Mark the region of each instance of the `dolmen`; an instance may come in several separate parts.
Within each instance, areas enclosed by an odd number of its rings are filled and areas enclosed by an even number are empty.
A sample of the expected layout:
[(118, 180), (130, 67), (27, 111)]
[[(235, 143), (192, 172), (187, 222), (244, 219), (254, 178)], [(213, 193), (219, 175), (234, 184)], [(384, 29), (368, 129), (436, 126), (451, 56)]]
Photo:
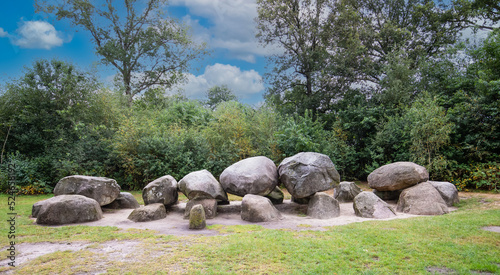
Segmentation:
[(382, 166), (370, 173), (368, 177), (368, 185), (375, 190), (372, 193), (383, 200), (397, 200), (397, 211), (417, 215), (441, 215), (449, 212), (448, 207), (459, 202), (458, 191), (454, 185), (448, 182), (441, 182), (429, 181), (429, 174), (426, 168), (417, 164), (410, 162), (397, 162)]
[(35, 203), (32, 208), (32, 217), (36, 218), (37, 224), (52, 225), (58, 225), (93, 221), (101, 219), (103, 215), (101, 207), (110, 204), (120, 197), (120, 187), (115, 180), (109, 178), (76, 175), (63, 178), (56, 185), (54, 191), (55, 197)]
[(189, 218), (193, 207), (200, 204), (204, 209), (204, 216), (208, 219), (214, 218), (217, 214), (217, 205), (222, 205), (229, 204), (227, 193), (217, 179), (207, 170), (202, 170), (198, 171), (192, 172), (182, 178), (179, 182), (179, 189), (189, 200), (186, 207), (184, 215), (185, 218)]
[[(202, 229), (206, 227), (206, 219), (216, 218), (218, 207), (229, 204), (228, 193), (242, 197), (241, 208), (241, 219), (250, 222), (267, 222), (281, 220), (283, 216), (274, 205), (283, 203), (284, 195), (278, 184), (282, 184), (292, 196), (292, 203), (307, 204), (307, 216), (316, 219), (331, 219), (340, 216), (340, 203), (353, 202), (353, 209), (356, 215), (364, 218), (385, 219), (395, 217), (396, 211), (417, 215), (441, 215), (449, 212), (449, 207), (459, 202), (457, 188), (449, 182), (430, 181), (426, 168), (411, 162), (397, 162), (382, 166), (368, 175), (368, 184), (374, 192), (363, 191), (353, 182), (340, 182), (340, 176), (329, 156), (313, 152), (302, 152), (284, 159), (277, 167), (269, 158), (262, 156), (253, 157), (241, 160), (227, 167), (221, 174), (218, 181), (208, 170), (195, 171), (186, 175), (178, 182), (170, 175), (163, 176), (147, 184), (141, 192), (145, 205), (141, 207), (132, 194), (122, 191), (116, 181), (111, 178), (76, 175), (63, 178), (55, 185), (54, 197), (33, 204), (32, 214), (38, 224), (57, 225), (95, 221), (103, 217), (103, 209), (134, 209), (127, 219), (136, 222), (142, 222), (163, 219), (167, 216), (167, 210), (178, 203), (178, 191), (182, 192), (189, 200), (185, 206), (184, 218), (189, 220), (189, 229)], [(335, 188), (333, 197), (323, 192)], [(397, 207), (392, 207), (387, 201), (397, 201)]]
[(142, 191), (142, 197), (145, 205), (136, 209), (129, 214), (128, 219), (135, 222), (145, 222), (163, 219), (167, 216), (167, 209), (178, 202), (178, 182), (170, 175), (166, 175), (154, 180), (145, 186)]

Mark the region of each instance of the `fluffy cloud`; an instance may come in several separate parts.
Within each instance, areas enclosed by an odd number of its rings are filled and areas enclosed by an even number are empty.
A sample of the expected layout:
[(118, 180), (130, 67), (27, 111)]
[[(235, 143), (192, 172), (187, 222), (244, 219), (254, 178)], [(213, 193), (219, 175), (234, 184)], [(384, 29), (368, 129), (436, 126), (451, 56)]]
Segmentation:
[(23, 21), (20, 26), (17, 30), (17, 36), (11, 38), (13, 44), (18, 46), (22, 48), (37, 49), (45, 49), (49, 50), (54, 47), (60, 46), (63, 44), (64, 40), (59, 32), (57, 32), (54, 26), (49, 23), (42, 21)]
[(186, 6), (192, 15), (208, 19), (211, 25), (207, 27), (200, 25), (198, 20), (193, 20), (191, 16), (187, 16), (183, 18), (184, 22), (192, 27), (197, 38), (206, 42), (212, 47), (226, 49), (230, 51), (231, 57), (246, 61), (251, 63), (255, 63), (255, 56), (264, 56), (279, 52), (279, 48), (263, 48), (257, 41), (255, 37), (256, 27), (254, 19), (257, 15), (257, 5), (255, 0), (175, 0), (170, 2), (174, 5)]
[(0, 37), (7, 37), (8, 35), (8, 33), (4, 31), (4, 29), (0, 27)]
[(187, 77), (188, 82), (182, 85), (173, 90), (181, 90), (188, 98), (199, 99), (204, 98), (208, 89), (216, 85), (227, 85), (230, 90), (233, 91), (238, 98), (243, 99), (247, 98), (254, 94), (262, 92), (264, 88), (260, 74), (254, 70), (244, 71), (235, 66), (222, 64), (218, 63), (207, 67), (202, 75), (197, 76), (190, 74)]

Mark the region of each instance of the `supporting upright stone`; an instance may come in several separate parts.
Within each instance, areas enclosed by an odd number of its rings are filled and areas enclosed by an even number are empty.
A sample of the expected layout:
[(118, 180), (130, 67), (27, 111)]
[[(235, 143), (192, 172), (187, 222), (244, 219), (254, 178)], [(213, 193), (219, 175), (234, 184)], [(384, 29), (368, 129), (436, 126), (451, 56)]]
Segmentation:
[(322, 192), (319, 192), (313, 195), (308, 205), (307, 216), (318, 219), (327, 219), (334, 218), (340, 216), (340, 209), (339, 202), (335, 199), (327, 194)]
[(186, 205), (186, 206), (184, 214), (184, 218), (187, 219), (190, 217), (191, 208), (197, 205), (202, 205), (203, 209), (204, 208), (206, 219), (212, 219), (216, 217), (217, 215), (217, 207), (218, 205), (216, 200), (214, 199), (192, 199), (194, 200), (189, 200), (189, 201)]
[(355, 197), (360, 193), (363, 191), (353, 182), (340, 182), (340, 183), (335, 189), (334, 194), (334, 198), (340, 202), (352, 202)]
[(204, 209), (202, 205), (199, 204), (192, 207), (190, 212), (189, 225), (189, 229), (195, 229), (199, 230), (200, 229), (204, 229), (206, 226), (206, 220), (205, 213)]

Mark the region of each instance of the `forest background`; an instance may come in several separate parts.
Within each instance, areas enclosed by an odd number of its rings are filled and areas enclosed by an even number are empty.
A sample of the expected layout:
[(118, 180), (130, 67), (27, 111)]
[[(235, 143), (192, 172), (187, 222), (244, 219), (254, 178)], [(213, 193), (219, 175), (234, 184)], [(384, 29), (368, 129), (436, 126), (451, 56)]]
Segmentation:
[[(204, 57), (209, 49), (191, 39), (186, 28), (161, 13), (164, 0), (125, 1), (121, 11), (109, 0), (107, 5), (93, 6), (91, 1), (66, 0), (64, 5), (38, 2), (39, 12), (51, 13), (92, 34), (96, 51), (104, 66), (114, 67), (120, 72), (112, 88), (106, 88), (93, 72), (83, 71), (74, 64), (58, 60), (37, 60), (27, 68), (23, 76), (2, 85), (0, 96), (0, 191), (8, 190), (8, 167), (14, 165), (20, 194), (50, 193), (60, 178), (76, 174), (112, 177), (126, 190), (139, 190), (152, 180), (168, 174), (179, 180), (192, 171), (207, 169), (216, 177), (233, 162), (252, 156), (267, 156), (278, 164), (286, 157), (305, 151), (319, 152), (330, 156), (343, 180), (365, 180), (369, 173), (384, 164), (399, 161), (413, 161), (428, 168), (431, 179), (453, 182), (460, 190), (473, 189), (497, 190), (500, 183), (500, 30), (498, 26), (500, 11), (498, 2), (490, 0), (457, 0), (450, 3), (422, 0), (361, 0), (318, 1), (304, 0), (258, 1), (257, 36), (262, 45), (282, 48), (281, 52), (269, 58), (269, 70), (265, 77), (267, 88), (264, 105), (257, 107), (242, 104), (227, 86), (215, 86), (209, 89), (205, 100), (190, 100), (181, 94), (167, 95), (164, 91), (181, 82), (191, 60)], [(460, 38), (460, 34), (466, 29), (490, 31), (486, 39), (472, 42)]]

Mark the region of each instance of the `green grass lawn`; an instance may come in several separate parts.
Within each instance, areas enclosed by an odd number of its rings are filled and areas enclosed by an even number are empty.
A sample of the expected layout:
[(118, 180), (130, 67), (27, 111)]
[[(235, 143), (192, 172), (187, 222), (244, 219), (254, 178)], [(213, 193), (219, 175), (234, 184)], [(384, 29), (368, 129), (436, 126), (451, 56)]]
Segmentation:
[[(150, 230), (125, 230), (114, 227), (69, 226), (57, 227), (36, 226), (29, 217), (33, 203), (51, 196), (17, 196), (16, 205), (17, 215), (16, 244), (44, 242), (88, 242), (97, 247), (111, 241), (116, 242), (131, 240), (138, 242), (138, 248), (132, 257), (118, 260), (103, 252), (86, 249), (74, 252), (62, 251), (47, 254), (15, 268), (1, 266), (0, 272), (11, 269), (17, 274), (78, 274), (105, 271), (111, 274), (301, 274), (427, 274), (430, 267), (461, 274), (500, 274), (500, 233), (481, 230), (484, 226), (500, 226), (500, 209), (497, 195), (492, 199), (470, 198), (461, 202), (458, 210), (443, 216), (425, 217), (388, 221), (371, 221), (327, 228), (327, 231), (312, 231), (303, 226), (304, 231), (266, 229), (258, 225), (234, 226), (212, 226), (211, 229), (219, 231), (221, 236), (174, 236), (160, 235)], [(0, 216), (3, 221), (0, 225), (4, 247), (0, 254), (2, 260), (7, 256), (8, 222), (7, 195), (0, 195)], [(141, 201), (140, 192), (131, 192)]]

